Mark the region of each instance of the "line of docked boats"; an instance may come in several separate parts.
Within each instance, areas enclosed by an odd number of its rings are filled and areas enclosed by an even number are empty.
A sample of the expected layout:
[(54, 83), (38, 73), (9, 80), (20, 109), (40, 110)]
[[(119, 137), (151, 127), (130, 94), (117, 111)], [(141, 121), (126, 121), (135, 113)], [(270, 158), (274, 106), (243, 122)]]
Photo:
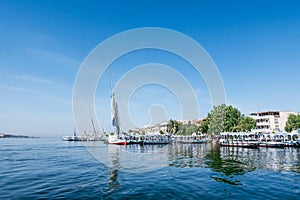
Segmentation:
[(138, 144), (142, 145), (153, 144), (168, 144), (172, 141), (171, 140), (170, 136), (157, 135), (149, 136), (132, 136), (128, 135), (121, 137), (117, 137), (117, 135), (109, 135), (107, 139), (107, 143), (109, 144), (124, 145)]
[(120, 134), (119, 136), (115, 134), (110, 134), (110, 135), (95, 137), (97, 136), (79, 136), (74, 132), (74, 136), (64, 136), (63, 139), (65, 141), (103, 141), (108, 144), (123, 145), (130, 145), (134, 144), (145, 145), (162, 145), (171, 143), (182, 144), (198, 144), (205, 143), (210, 140), (207, 135), (185, 136), (181, 136), (175, 135), (177, 136), (165, 135), (126, 135)]
[(126, 145), (136, 144), (145, 145), (162, 145), (171, 143), (190, 144), (200, 144), (208, 141), (209, 140), (207, 136), (181, 136), (161, 135), (138, 135), (136, 136), (132, 135), (128, 135), (119, 137), (116, 135), (112, 134), (107, 137), (107, 144)]
[(272, 148), (294, 147), (300, 147), (300, 140), (298, 134), (299, 133), (267, 133), (261, 134), (263, 133), (242, 132), (222, 132), (219, 139), (218, 139), (220, 146), (238, 147), (253, 148), (263, 147)]

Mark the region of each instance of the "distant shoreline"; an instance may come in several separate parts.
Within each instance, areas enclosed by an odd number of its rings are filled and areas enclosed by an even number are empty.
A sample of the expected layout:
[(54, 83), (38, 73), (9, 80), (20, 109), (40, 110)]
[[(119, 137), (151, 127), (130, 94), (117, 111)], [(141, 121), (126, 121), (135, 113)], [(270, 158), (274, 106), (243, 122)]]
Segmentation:
[(0, 138), (39, 138), (37, 137), (32, 136), (20, 135), (8, 134), (0, 133)]

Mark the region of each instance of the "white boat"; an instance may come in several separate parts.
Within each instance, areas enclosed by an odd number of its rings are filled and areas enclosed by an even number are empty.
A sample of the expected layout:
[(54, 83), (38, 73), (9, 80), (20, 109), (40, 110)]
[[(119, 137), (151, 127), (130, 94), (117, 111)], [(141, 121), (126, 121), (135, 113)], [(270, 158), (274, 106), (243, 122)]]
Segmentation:
[(139, 143), (141, 145), (158, 145), (169, 144), (171, 141), (171, 137), (168, 135), (147, 135), (149, 136), (144, 136), (139, 139), (141, 139)]
[(205, 141), (199, 139), (196, 139), (192, 140), (188, 140), (180, 141), (180, 143), (185, 144), (201, 144)]
[(81, 138), (77, 136), (63, 136), (63, 141), (81, 141)]
[(77, 136), (76, 131), (77, 130), (74, 130), (73, 135), (74, 136), (63, 136), (63, 141), (81, 141), (81, 137), (79, 136)]
[(284, 133), (282, 134), (284, 139), (285, 140), (283, 140), (286, 147), (294, 147), (299, 145), (299, 138), (298, 133), (293, 132), (291, 133)]
[(226, 133), (228, 132), (221, 132), (220, 135), (219, 142), (220, 146), (236, 147), (253, 148), (257, 148), (259, 147), (259, 143), (256, 138), (256, 134), (245, 132), (232, 132)]
[(293, 133), (277, 132), (279, 133), (272, 134), (272, 138), (278, 142), (279, 142), (283, 143), (285, 147), (294, 147), (298, 145), (298, 144), (297, 140), (299, 139), (298, 133), (292, 132)]
[(282, 140), (279, 134), (267, 133), (269, 134), (259, 134), (259, 140), (260, 144), (259, 145), (260, 147), (275, 148), (283, 148), (285, 145), (283, 139)]
[(127, 144), (126, 140), (121, 138), (116, 135), (109, 135), (107, 141), (108, 144), (122, 145), (126, 145)]
[[(108, 135), (107, 142), (108, 144), (121, 145), (126, 145), (127, 143), (125, 139), (121, 136), (121, 132), (119, 119), (118, 106), (115, 98), (115, 94), (113, 90), (112, 92), (112, 94), (111, 99), (112, 97), (111, 106), (112, 124), (114, 128), (114, 133)], [(111, 85), (112, 87), (112, 84)]]

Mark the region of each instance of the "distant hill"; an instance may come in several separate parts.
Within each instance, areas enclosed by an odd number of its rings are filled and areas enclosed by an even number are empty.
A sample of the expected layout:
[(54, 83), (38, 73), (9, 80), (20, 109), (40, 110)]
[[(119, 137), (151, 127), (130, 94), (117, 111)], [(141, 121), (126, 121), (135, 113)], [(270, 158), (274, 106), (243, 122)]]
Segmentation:
[(0, 138), (38, 138), (36, 137), (30, 136), (20, 135), (8, 134), (0, 133)]

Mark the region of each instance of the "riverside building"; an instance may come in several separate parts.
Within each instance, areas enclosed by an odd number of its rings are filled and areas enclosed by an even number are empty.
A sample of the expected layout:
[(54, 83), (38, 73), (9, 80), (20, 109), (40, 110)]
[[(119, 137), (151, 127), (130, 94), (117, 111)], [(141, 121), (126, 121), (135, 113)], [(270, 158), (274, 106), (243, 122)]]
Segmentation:
[(284, 131), (288, 117), (291, 114), (299, 114), (295, 112), (281, 111), (267, 111), (265, 112), (259, 112), (251, 113), (249, 116), (254, 119), (256, 120), (256, 124), (257, 128), (256, 128), (255, 132), (264, 133), (271, 132)]

